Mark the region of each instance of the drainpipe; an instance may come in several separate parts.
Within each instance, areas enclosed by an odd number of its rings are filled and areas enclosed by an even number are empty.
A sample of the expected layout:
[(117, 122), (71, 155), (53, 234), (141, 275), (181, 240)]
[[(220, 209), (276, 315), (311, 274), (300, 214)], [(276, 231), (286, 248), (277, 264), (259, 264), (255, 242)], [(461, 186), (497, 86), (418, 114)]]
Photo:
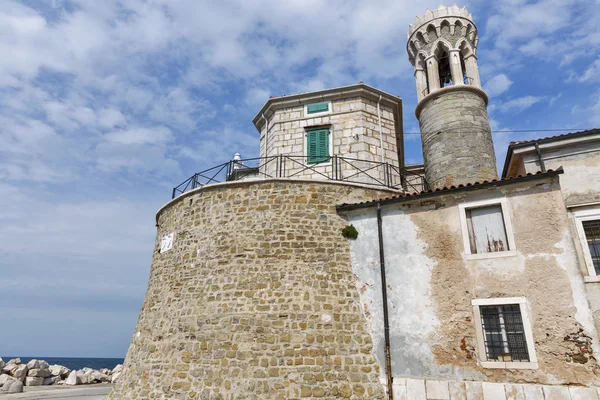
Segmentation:
[(383, 135), (382, 131), (381, 114), (380, 107), (380, 103), (382, 99), (382, 95), (380, 95), (377, 105), (378, 119), (379, 135), (380, 139), (381, 155), (381, 162), (383, 165), (385, 161), (384, 156)]
[(544, 163), (542, 155), (538, 142), (535, 142), (535, 146), (536, 152), (538, 156), (540, 165), (542, 172), (546, 172), (546, 170), (545, 163)]
[(386, 372), (387, 381), (388, 399), (393, 400), (393, 379), (391, 367), (390, 342), (389, 333), (389, 323), (387, 301), (387, 288), (385, 268), (385, 264), (382, 227), (381, 206), (380, 201), (377, 204), (377, 213), (378, 235), (379, 247), (380, 265), (381, 285), (382, 289), (384, 326), (385, 344)]
[(269, 156), (268, 155), (268, 131), (269, 127), (268, 124), (268, 120), (265, 118), (264, 113), (261, 113), (261, 115), (265, 122), (266, 131), (265, 132), (265, 157)]

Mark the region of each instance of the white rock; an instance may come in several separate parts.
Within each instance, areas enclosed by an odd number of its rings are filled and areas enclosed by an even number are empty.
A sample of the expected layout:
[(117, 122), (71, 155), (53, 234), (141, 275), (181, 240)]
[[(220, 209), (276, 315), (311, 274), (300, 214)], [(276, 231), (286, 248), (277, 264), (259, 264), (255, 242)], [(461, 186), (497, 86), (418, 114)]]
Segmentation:
[(48, 377), (52, 375), (49, 369), (30, 369), (27, 375), (30, 377), (39, 377), (44, 378)]
[(97, 383), (101, 383), (110, 382), (111, 380), (109, 376), (99, 371), (95, 371), (91, 373), (91, 378), (92, 382)]
[(1, 372), (4, 373), (9, 374), (11, 370), (17, 367), (17, 364), (6, 363), (4, 367), (2, 367)]
[(46, 361), (42, 360), (40, 360), (39, 365), (40, 363), (39, 369), (49, 369), (49, 365)]
[(49, 367), (50, 373), (51, 371), (52, 376), (59, 376), (64, 378), (68, 376), (71, 371), (71, 370), (61, 365), (53, 365)]
[(9, 380), (15, 380), (10, 375), (6, 374), (0, 374), (0, 387), (1, 387)]
[(4, 367), (6, 363), (3, 361), (1, 357), (0, 358), (0, 371), (1, 371), (3, 367)]
[(39, 363), (40, 365), (40, 361), (36, 359), (31, 359), (27, 364), (28, 369), (38, 369), (40, 368)]
[(111, 375), (112, 373), (113, 372), (109, 369), (105, 368), (101, 368), (99, 371), (104, 374), (107, 375)]
[(43, 384), (44, 378), (42, 377), (35, 377), (29, 376), (25, 378), (25, 385), (28, 386), (40, 386)]
[(92, 383), (91, 373), (84, 373), (83, 370), (79, 370), (78, 372), (77, 370), (77, 378), (78, 384), (87, 384)]
[(118, 364), (112, 371), (113, 374), (119, 372), (121, 372), (123, 368), (123, 365), (122, 364)]
[(18, 365), (10, 371), (10, 375), (11, 375), (16, 379), (22, 382), (23, 382), (27, 375), (28, 370), (27, 365), (23, 364), (19, 365)]
[(77, 376), (77, 371), (71, 371), (66, 380), (65, 384), (70, 385), (77, 385), (78, 381)]
[(116, 383), (118, 381), (119, 377), (121, 374), (120, 370), (119, 372), (114, 373), (111, 377), (111, 383)]
[(8, 362), (8, 364), (14, 364), (18, 365), (21, 364), (21, 360), (20, 358), (16, 358), (14, 359), (10, 359)]
[(53, 385), (61, 381), (61, 377), (59, 376), (51, 376), (43, 379), (43, 385)]
[(23, 383), (19, 381), (13, 381), (12, 385), (9, 387), (8, 392), (9, 393), (22, 393), (23, 391)]
[(94, 369), (88, 367), (84, 367), (84, 368), (79, 371), (81, 371), (85, 374), (89, 374), (95, 371)]

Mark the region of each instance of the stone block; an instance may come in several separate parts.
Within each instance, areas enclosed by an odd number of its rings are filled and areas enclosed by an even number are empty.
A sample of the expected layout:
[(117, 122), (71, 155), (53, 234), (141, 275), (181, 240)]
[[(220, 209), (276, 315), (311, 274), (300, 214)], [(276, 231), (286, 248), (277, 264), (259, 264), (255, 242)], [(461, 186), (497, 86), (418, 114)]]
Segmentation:
[(467, 399), (468, 400), (482, 400), (484, 399), (483, 394), (483, 390), (482, 383), (480, 382), (465, 382), (466, 395)]
[(482, 382), (483, 394), (483, 400), (506, 400), (506, 394), (504, 384), (498, 383), (494, 383)]
[(522, 385), (516, 384), (505, 384), (506, 399), (509, 400), (526, 400), (524, 391)]
[(447, 381), (443, 381), (427, 380), (426, 383), (426, 394), (428, 400), (450, 400), (450, 397), (448, 383)]
[(450, 381), (449, 386), (450, 400), (465, 400), (467, 399), (465, 382), (457, 381)]
[(599, 400), (599, 397), (596, 388), (574, 387), (569, 387), (569, 392), (572, 400)]
[(406, 390), (408, 399), (413, 400), (427, 400), (426, 393), (425, 384), (425, 380), (413, 379), (406, 379)]
[(569, 393), (569, 389), (567, 387), (559, 386), (550, 386), (544, 385), (543, 390), (546, 400), (571, 400), (571, 397)]

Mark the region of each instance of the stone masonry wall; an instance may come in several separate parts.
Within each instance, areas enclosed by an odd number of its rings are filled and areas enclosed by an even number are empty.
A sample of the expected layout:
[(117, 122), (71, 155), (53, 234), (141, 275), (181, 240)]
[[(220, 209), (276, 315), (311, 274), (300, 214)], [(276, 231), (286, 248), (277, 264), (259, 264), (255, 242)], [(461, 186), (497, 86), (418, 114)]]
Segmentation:
[(435, 97), (427, 101), (417, 113), (420, 123), (426, 177), (431, 187), (435, 188), (493, 179), (497, 178), (496, 162), (488, 116), (485, 102), (481, 95), (463, 86), (455, 86), (444, 89), (431, 95)]
[[(304, 105), (278, 109), (269, 119), (269, 132), (264, 125), (260, 142), (260, 157), (268, 157), (280, 155), (290, 156), (294, 158), (283, 160), (286, 175), (299, 178), (324, 179), (334, 173), (334, 167), (331, 161), (317, 164), (310, 164), (311, 169), (306, 169), (306, 161), (303, 157), (306, 153), (306, 130), (316, 127), (329, 126), (331, 131), (331, 155), (355, 159), (358, 161), (340, 162), (337, 173), (342, 177), (352, 176), (352, 180), (367, 183), (376, 183), (373, 178), (384, 181), (384, 168), (375, 165), (381, 162), (381, 149), (378, 123), (377, 102), (361, 97), (332, 100), (332, 113), (314, 116), (304, 114)], [(395, 110), (382, 101), (380, 105), (383, 139), (384, 161), (398, 167), (400, 163), (398, 152), (402, 142), (401, 132), (396, 132)], [(270, 176), (276, 176), (277, 161), (274, 160), (263, 165), (262, 172)], [(357, 167), (363, 170), (371, 168), (367, 174), (358, 173)], [(400, 184), (399, 179), (393, 184)]]
[[(348, 241), (341, 236), (341, 229), (348, 223), (336, 214), (335, 205), (341, 202), (363, 201), (390, 195), (390, 192), (330, 182), (270, 180), (249, 182), (237, 182), (208, 186), (177, 198), (160, 211), (157, 218), (157, 235), (147, 293), (124, 365), (120, 381), (107, 398), (114, 399), (263, 399), (329, 398), (383, 399), (383, 387), (379, 380), (379, 366), (372, 352), (372, 340), (366, 329), (352, 268)], [(159, 253), (161, 238), (174, 232), (173, 249)]]

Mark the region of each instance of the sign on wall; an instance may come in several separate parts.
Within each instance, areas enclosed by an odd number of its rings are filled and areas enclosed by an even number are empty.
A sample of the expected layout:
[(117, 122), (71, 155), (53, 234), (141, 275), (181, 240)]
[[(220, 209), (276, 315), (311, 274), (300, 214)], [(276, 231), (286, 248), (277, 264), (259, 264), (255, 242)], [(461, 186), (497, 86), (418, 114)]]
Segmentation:
[(160, 252), (162, 253), (171, 250), (173, 245), (173, 241), (174, 233), (170, 233), (172, 234), (167, 235), (162, 238), (161, 243)]

